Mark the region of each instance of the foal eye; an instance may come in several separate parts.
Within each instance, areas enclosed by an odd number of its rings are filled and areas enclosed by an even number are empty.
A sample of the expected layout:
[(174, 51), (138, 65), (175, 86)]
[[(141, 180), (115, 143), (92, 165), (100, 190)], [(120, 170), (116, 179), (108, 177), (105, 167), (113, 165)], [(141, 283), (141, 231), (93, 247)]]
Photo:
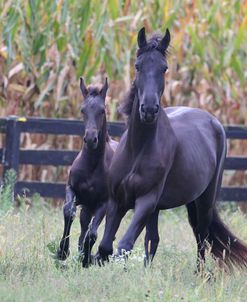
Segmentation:
[(163, 69), (163, 71), (165, 74), (168, 69), (168, 67), (166, 65)]

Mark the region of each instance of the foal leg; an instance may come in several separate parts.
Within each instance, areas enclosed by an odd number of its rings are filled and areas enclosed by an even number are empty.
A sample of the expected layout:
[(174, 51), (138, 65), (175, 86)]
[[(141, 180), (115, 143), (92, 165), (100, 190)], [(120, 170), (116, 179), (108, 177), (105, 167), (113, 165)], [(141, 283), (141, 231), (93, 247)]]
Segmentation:
[(96, 210), (95, 215), (91, 222), (89, 226), (86, 234), (84, 239), (83, 246), (84, 257), (82, 262), (82, 266), (84, 267), (88, 267), (91, 262), (91, 252), (92, 248), (95, 243), (97, 239), (97, 232), (98, 228), (104, 217), (106, 213), (107, 203), (104, 203), (103, 205)]
[(65, 260), (69, 255), (69, 243), (70, 229), (76, 213), (76, 207), (74, 199), (75, 199), (75, 194), (69, 185), (66, 188), (66, 196), (64, 205), (63, 209), (64, 219), (64, 230), (62, 238), (60, 242), (60, 245), (57, 251), (57, 258), (61, 260)]
[(124, 236), (119, 243), (118, 248), (118, 253), (121, 253), (120, 254), (124, 251), (126, 252), (131, 251), (137, 238), (143, 229), (147, 222), (150, 216), (155, 210), (156, 204), (155, 200), (157, 199), (157, 193), (155, 192), (150, 192), (144, 196), (140, 197), (136, 200), (135, 207), (135, 211), (130, 225), (127, 230), (127, 231)]
[(147, 266), (153, 259), (156, 253), (159, 242), (158, 222), (158, 219), (159, 211), (157, 208), (154, 213), (152, 213), (150, 217), (146, 226), (146, 231), (144, 243), (145, 248), (145, 252), (144, 265)]

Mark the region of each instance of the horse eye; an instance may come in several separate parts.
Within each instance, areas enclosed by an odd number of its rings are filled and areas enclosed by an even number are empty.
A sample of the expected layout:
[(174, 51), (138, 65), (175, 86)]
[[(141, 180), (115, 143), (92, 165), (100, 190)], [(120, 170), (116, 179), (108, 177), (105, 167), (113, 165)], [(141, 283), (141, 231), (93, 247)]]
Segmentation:
[(163, 69), (163, 71), (165, 74), (168, 69), (168, 67), (166, 65)]
[(136, 62), (135, 67), (138, 72), (139, 70), (140, 69), (138, 64)]

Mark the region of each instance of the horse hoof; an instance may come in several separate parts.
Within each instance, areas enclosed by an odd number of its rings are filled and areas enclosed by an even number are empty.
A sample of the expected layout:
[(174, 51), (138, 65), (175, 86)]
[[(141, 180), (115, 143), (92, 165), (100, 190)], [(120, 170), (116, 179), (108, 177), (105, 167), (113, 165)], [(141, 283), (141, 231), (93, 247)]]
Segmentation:
[(105, 265), (105, 262), (109, 262), (109, 256), (107, 255), (103, 255), (98, 252), (97, 252), (95, 256), (93, 258), (92, 263), (101, 267)]
[(85, 268), (89, 268), (90, 265), (94, 264), (95, 260), (95, 257), (92, 255), (89, 256), (91, 257), (84, 257), (84, 259), (82, 261), (82, 267)]
[(56, 255), (56, 259), (61, 260), (63, 261), (67, 259), (70, 253), (69, 250), (66, 252), (60, 248), (58, 248)]

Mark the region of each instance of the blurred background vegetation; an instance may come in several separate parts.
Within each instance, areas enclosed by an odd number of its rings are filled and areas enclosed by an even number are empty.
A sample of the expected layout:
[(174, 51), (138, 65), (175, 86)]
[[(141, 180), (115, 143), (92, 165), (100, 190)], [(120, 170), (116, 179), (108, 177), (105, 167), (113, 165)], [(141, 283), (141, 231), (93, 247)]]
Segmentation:
[(54, 117), (80, 117), (79, 106), (81, 98), (78, 86), (78, 79), (81, 74), (86, 78), (87, 82), (100, 83), (105, 75), (109, 76), (111, 86), (109, 94), (109, 109), (110, 119), (116, 119), (116, 104), (129, 86), (134, 72), (133, 63), (135, 56), (137, 32), (144, 24), (148, 32), (159, 30), (164, 32), (166, 27), (170, 29), (172, 38), (171, 42), (165, 99), (167, 105), (189, 105), (204, 108), (214, 113), (223, 123), (245, 123), (247, 119), (247, 82), (247, 1), (233, 0), (224, 1), (220, 0), (146, 0), (142, 1), (120, 0), (110, 0), (106, 1), (88, 0), (79, 1), (73, 0), (0, 0), (0, 30), (1, 34), (0, 47), (0, 98), (2, 115), (15, 114)]
[[(168, 60), (169, 70), (166, 76), (166, 85), (164, 105), (186, 105), (203, 108), (213, 113), (225, 124), (247, 124), (247, 0), (241, 0), (146, 0), (142, 1), (120, 0), (85, 0), (81, 1), (73, 0), (0, 0), (0, 110), (2, 116), (15, 115), (73, 118), (80, 118), (80, 104), (82, 100), (78, 83), (79, 76), (83, 75), (88, 83), (101, 84), (105, 76), (109, 76), (110, 84), (107, 103), (110, 121), (120, 118), (117, 112), (117, 105), (128, 88), (134, 76), (134, 66), (137, 32), (144, 25), (148, 33), (158, 30), (162, 32), (168, 27), (171, 33), (170, 54)], [(54, 137), (38, 135), (32, 136), (22, 135), (22, 146), (30, 148), (79, 148), (81, 142), (75, 139)], [(43, 179), (56, 181), (65, 180), (68, 169), (47, 168), (26, 168), (21, 172), (21, 178)], [(246, 142), (236, 142), (233, 148), (237, 153), (242, 154), (247, 152)], [(247, 181), (245, 172), (238, 172), (238, 182)]]

